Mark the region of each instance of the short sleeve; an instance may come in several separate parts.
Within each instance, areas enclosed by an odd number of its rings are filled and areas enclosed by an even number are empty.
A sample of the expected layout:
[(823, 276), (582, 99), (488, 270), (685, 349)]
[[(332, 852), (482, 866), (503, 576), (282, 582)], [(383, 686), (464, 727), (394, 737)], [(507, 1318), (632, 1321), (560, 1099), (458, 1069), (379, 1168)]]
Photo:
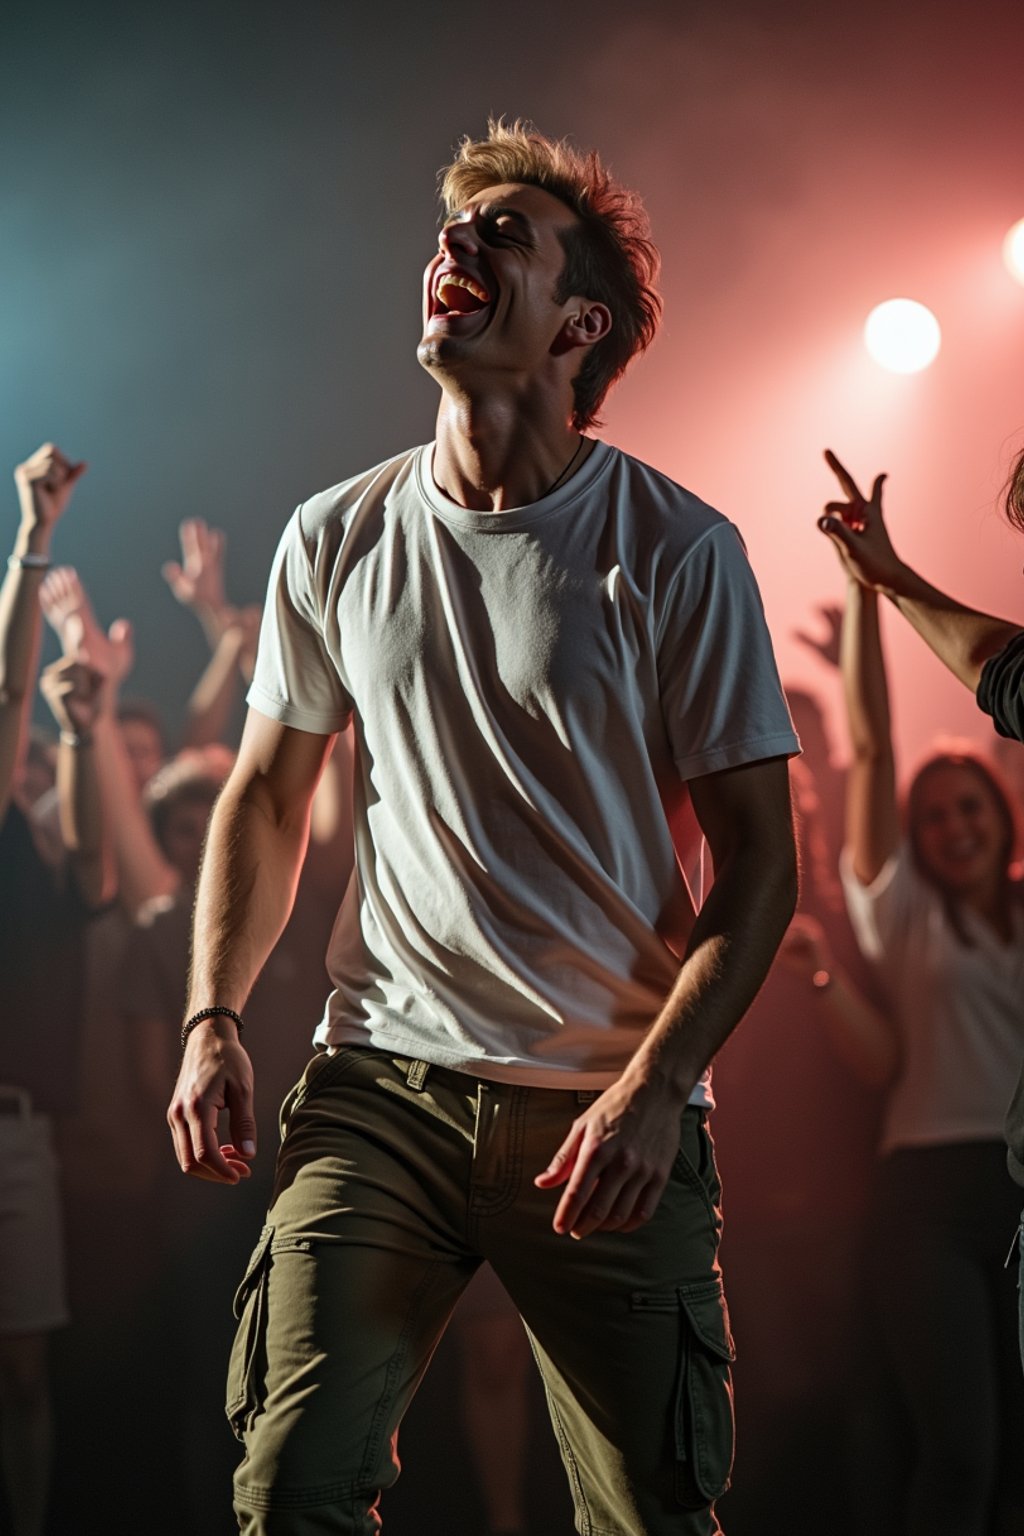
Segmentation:
[(850, 849), (844, 849), (840, 858), (840, 875), (849, 918), (861, 952), (867, 959), (877, 962), (894, 953), (904, 953), (911, 933), (927, 922), (933, 898), (913, 866), (905, 844), (888, 860), (870, 884), (862, 884), (854, 871)]
[(772, 757), (796, 755), (800, 749), (784, 698), (757, 583), (735, 527), (723, 521), (708, 531), (686, 557), (674, 579), (657, 638), (659, 682), (665, 726), (679, 773), (685, 779)]
[(302, 525), (300, 506), (287, 525), (276, 552), (270, 576), (254, 673), (246, 701), (256, 710), (284, 724), (316, 734), (332, 734), (346, 727), (353, 706), (324, 640), (323, 599), (318, 590), (313, 559)]
[(983, 667), (977, 693), (977, 701), (980, 708), (992, 717), (997, 732), (1004, 737), (1024, 741), (1024, 630), (1016, 636), (995, 656), (990, 658)]

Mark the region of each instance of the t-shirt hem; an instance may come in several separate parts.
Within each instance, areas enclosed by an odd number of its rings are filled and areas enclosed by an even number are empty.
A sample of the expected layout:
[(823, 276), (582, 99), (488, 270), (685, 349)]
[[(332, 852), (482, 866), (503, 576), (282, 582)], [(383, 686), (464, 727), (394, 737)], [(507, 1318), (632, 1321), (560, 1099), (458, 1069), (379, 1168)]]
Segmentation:
[(676, 767), (683, 778), (699, 777), (707, 774), (758, 761), (779, 757), (790, 757), (798, 755), (801, 750), (799, 740), (791, 731), (726, 745), (706, 752), (675, 758)]
[(349, 716), (342, 714), (325, 715), (301, 709), (290, 703), (275, 698), (253, 682), (247, 692), (246, 702), (261, 714), (286, 725), (314, 734), (331, 735), (343, 730), (348, 722)]

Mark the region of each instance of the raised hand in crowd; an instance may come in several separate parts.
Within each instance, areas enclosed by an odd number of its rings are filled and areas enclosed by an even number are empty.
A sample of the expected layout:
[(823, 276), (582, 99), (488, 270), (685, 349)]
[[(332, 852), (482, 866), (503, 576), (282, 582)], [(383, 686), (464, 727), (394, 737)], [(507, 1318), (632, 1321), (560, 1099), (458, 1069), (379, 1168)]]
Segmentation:
[(94, 730), (101, 715), (106, 678), (82, 647), (77, 654), (67, 655), (45, 668), (40, 678), (40, 689), (58, 725), (60, 736), (57, 766), (57, 794), (62, 841), (83, 897), (94, 906), (112, 898), (116, 889), (115, 861), (111, 839), (105, 836), (105, 821)]
[(40, 603), (47, 621), (58, 636), (65, 656), (75, 656), (84, 650), (102, 677), (110, 698), (115, 698), (118, 690), (134, 665), (134, 648), (130, 625), (126, 619), (116, 619), (105, 633), (95, 616), (91, 602), (76, 570), (68, 565), (51, 569), (40, 588)]
[(21, 511), (23, 529), (30, 533), (45, 531), (50, 534), (67, 509), (75, 485), (86, 471), (88, 465), (83, 461), (72, 463), (53, 443), (46, 443), (26, 460), (15, 468), (14, 475)]
[(227, 601), (224, 574), (226, 536), (223, 530), (209, 526), (202, 518), (189, 518), (180, 523), (181, 562), (169, 561), (162, 566), (162, 574), (176, 600), (183, 606), (191, 610), (200, 623), (212, 648), (216, 646), (233, 613)]
[(231, 715), (238, 696), (240, 680), (250, 681), (254, 665), (262, 611), (258, 604), (241, 609), (226, 607), (222, 612), (223, 627), (214, 645), (210, 659), (188, 700), (184, 746), (201, 747), (226, 740), (230, 733)]
[(135, 772), (118, 715), (119, 691), (134, 665), (133, 631), (128, 619), (116, 619), (105, 632), (97, 619), (80, 575), (71, 567), (60, 567), (49, 574), (41, 589), (40, 602), (47, 619), (58, 635), (67, 659), (74, 663), (84, 657), (102, 678), (97, 690), (94, 730), (97, 769), (103, 802), (112, 831), (120, 900), (132, 916), (154, 897), (172, 895), (180, 883), (179, 876), (161, 852), (142, 804), (139, 775)]
[(840, 638), (842, 622), (842, 608), (837, 604), (826, 603), (817, 605), (816, 612), (824, 626), (824, 633), (816, 636), (803, 629), (796, 629), (792, 632), (795, 639), (816, 654), (828, 665), (838, 669), (840, 662)]
[[(882, 511), (882, 488), (886, 477), (883, 473), (875, 477), (870, 497), (865, 497), (836, 455), (826, 449), (825, 460), (838, 478), (845, 500), (828, 502), (817, 525), (833, 542), (847, 576), (861, 587), (888, 597), (940, 659), (964, 683), (976, 693), (985, 663), (1000, 653), (1021, 631), (1021, 626), (971, 608), (935, 588), (895, 554)], [(1018, 457), (1006, 495), (1007, 514), (1012, 522), (1024, 502), (1024, 455)]]
[(54, 444), (46, 443), (14, 470), (21, 517), (0, 594), (0, 820), (5, 814), (18, 775), (27, 738), (40, 640), (39, 585), (49, 566), (49, 553), (54, 528), (70, 502), (74, 487), (85, 471), (86, 464), (70, 462)]

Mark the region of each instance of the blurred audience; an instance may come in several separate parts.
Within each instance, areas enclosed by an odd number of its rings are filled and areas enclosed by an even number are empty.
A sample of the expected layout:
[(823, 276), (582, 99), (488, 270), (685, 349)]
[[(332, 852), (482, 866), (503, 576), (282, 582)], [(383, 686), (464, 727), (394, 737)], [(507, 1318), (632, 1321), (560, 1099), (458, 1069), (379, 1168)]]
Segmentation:
[(800, 904), (791, 933), (747, 1017), (714, 1061), (715, 1135), (727, 1199), (722, 1261), (729, 1273), (730, 1307), (737, 1342), (736, 1381), (737, 1451), (741, 1471), (720, 1509), (729, 1536), (761, 1536), (767, 1509), (786, 1507), (787, 1536), (817, 1536), (827, 1508), (829, 1536), (859, 1536), (868, 1505), (861, 1495), (862, 1467), (853, 1464), (864, 1309), (856, 1277), (880, 1102), (872, 1086), (851, 1078), (837, 1059), (822, 1017), (820, 980), (785, 959), (797, 933), (811, 931), (863, 988), (871, 986), (845, 915), (825, 806), (843, 772), (832, 763), (822, 708), (811, 693), (800, 693), (801, 741), (811, 749), (790, 765), (802, 873)]
[(935, 750), (914, 775), (900, 816), (876, 588), (864, 580), (847, 549), (849, 532), (880, 522), (882, 475), (866, 499), (837, 458), (828, 456), (847, 500), (827, 509), (844, 531), (836, 539), (848, 578), (840, 651), (852, 747), (846, 799), (847, 844), (841, 869), (849, 910), (862, 950), (884, 977), (895, 1027), (872, 1042), (888, 1092), (868, 1233), (868, 1282), (880, 1336), (911, 1421), (914, 1441), (906, 1478), (905, 1519), (893, 1528), (917, 1536), (1005, 1536), (1024, 1529), (1024, 1382), (1007, 1342), (1014, 1337), (1017, 1302), (1012, 1280), (1003, 1265), (1008, 1236), (1015, 1229), (1019, 1197), (1006, 1175), (1002, 1128), (1009, 1092), (1024, 1054), (1024, 901), (1015, 866), (1016, 830), (1012, 802), (992, 766), (970, 747)]
[(82, 937), (89, 912), (112, 895), (112, 864), (97, 775), (95, 737), (103, 677), (82, 644), (43, 673), (42, 691), (60, 730), (55, 766), (56, 838), (39, 837), (31, 812), (45, 781), (38, 752), (32, 773), (26, 771), (31, 746), (29, 722), (39, 655), (40, 625), (38, 590), (49, 564), (51, 538), (86, 465), (70, 463), (55, 445), (46, 444), (14, 471), (22, 517), (0, 593), (0, 965), (4, 979), (3, 1025), (0, 1029), (0, 1481), (12, 1536), (42, 1536), (51, 1479), (52, 1413), (48, 1358), (48, 1336), (68, 1320), (57, 1165), (53, 1142), (53, 1117), (67, 1112), (75, 1102), (82, 978)]

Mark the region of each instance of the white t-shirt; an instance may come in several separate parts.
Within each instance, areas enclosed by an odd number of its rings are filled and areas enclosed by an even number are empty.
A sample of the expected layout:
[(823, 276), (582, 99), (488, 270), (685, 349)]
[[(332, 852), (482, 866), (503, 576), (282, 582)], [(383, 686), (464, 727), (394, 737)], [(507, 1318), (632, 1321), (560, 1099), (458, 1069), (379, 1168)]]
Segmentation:
[(866, 888), (857, 880), (848, 851), (843, 854), (841, 869), (850, 918), (864, 955), (877, 963), (887, 987), (901, 1043), (902, 1065), (887, 1106), (881, 1144), (883, 1154), (899, 1146), (1002, 1139), (1006, 1108), (1024, 1049), (1024, 909), (1014, 908), (1012, 941), (1004, 945), (989, 925), (966, 909), (962, 917), (972, 945), (960, 943), (948, 920), (938, 893), (919, 875), (905, 846)]
[[(315, 1039), (331, 1047), (360, 1041), (490, 1079), (553, 1087), (603, 1088), (617, 1078), (667, 998), (692, 924), (693, 910), (665, 819), (686, 778), (799, 750), (779, 684), (756, 584), (734, 528), (664, 476), (600, 442), (578, 473), (563, 487), (530, 506), (494, 513), (467, 511), (444, 497), (431, 480), (432, 445), (407, 452), (300, 505), (284, 534), (273, 566), (250, 702), (257, 711), (307, 732), (334, 733), (354, 715), (356, 869), (327, 954), (334, 989)], [(710, 1104), (706, 1079), (693, 1101)]]

